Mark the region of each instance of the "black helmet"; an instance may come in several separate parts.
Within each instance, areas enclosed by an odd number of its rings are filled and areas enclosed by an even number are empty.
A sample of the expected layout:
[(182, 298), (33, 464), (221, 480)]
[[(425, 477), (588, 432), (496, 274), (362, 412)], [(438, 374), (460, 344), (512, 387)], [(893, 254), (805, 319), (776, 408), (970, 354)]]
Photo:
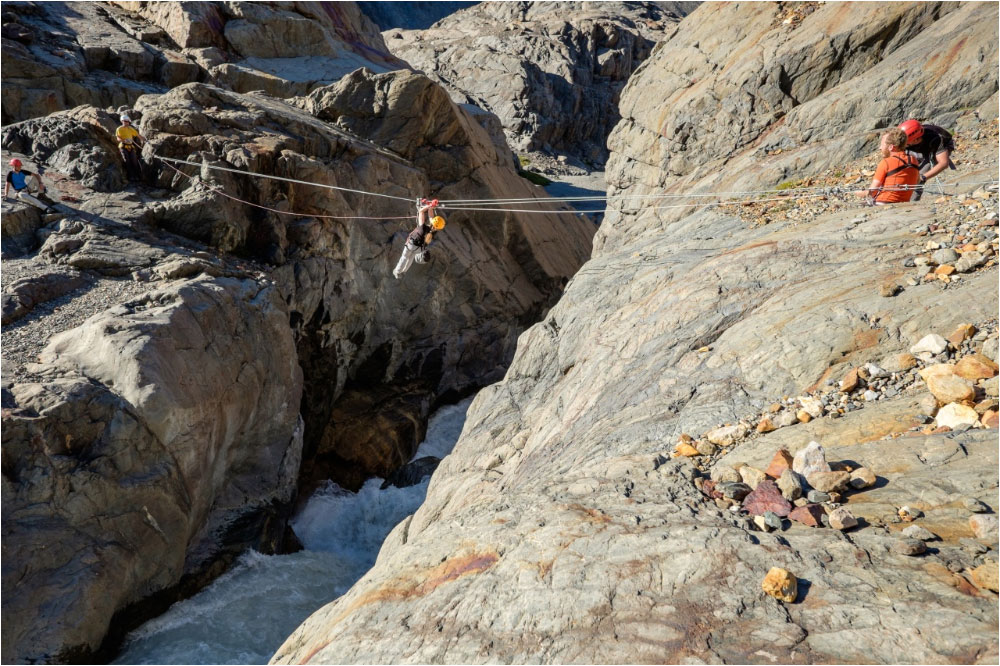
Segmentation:
[(416, 263), (421, 264), (425, 264), (430, 263), (431, 257), (430, 253), (428, 249), (424, 249), (418, 253), (415, 258)]

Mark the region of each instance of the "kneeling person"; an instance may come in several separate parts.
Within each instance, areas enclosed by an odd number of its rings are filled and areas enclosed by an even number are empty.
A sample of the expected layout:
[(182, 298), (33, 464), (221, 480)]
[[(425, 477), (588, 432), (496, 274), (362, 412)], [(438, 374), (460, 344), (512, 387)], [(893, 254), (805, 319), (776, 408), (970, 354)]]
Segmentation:
[(913, 188), (921, 181), (917, 160), (906, 152), (907, 137), (904, 131), (895, 128), (883, 135), (880, 144), (880, 150), (883, 157), (876, 170), (869, 191), (858, 193), (868, 196), (874, 205), (880, 205), (910, 201), (914, 194)]

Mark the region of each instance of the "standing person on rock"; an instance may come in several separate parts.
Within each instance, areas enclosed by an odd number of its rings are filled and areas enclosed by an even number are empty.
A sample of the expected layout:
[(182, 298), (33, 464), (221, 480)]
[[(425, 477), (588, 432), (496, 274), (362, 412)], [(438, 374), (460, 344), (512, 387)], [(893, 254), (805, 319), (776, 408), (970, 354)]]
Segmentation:
[[(410, 268), (414, 262), (423, 264), (429, 262), (429, 253), (427, 248), (433, 240), (433, 232), (443, 229), (445, 225), (445, 221), (441, 216), (435, 215), (435, 209), (438, 204), (438, 200), (429, 201), (422, 199), (423, 205), (418, 209), (417, 226), (408, 236), (401, 256), (393, 272), (393, 276), (397, 279)], [(427, 220), (430, 214), (431, 219)]]
[(11, 188), (15, 190), (15, 198), (38, 208), (47, 214), (54, 213), (55, 209), (37, 198), (30, 193), (30, 187), (32, 183), (39, 194), (45, 194), (45, 187), (38, 175), (22, 168), (22, 163), (20, 159), (14, 158), (9, 163), (13, 170), (7, 173), (4, 194), (4, 198), (8, 199)]
[(947, 168), (956, 169), (949, 156), (955, 149), (953, 137), (948, 131), (938, 126), (929, 124), (923, 124), (914, 119), (909, 119), (899, 125), (899, 129), (906, 133), (907, 141), (907, 150), (918, 160), (920, 173), (919, 186), (913, 199), (917, 201), (921, 198), (923, 191), (922, 185), (929, 180)]
[(910, 201), (915, 193), (912, 188), (920, 182), (919, 161), (906, 151), (907, 137), (903, 130), (896, 129), (885, 132), (880, 141), (880, 150), (883, 158), (877, 168), (868, 191), (859, 192), (859, 196), (867, 196), (872, 205), (883, 205)]
[[(142, 164), (139, 152), (146, 139), (139, 131), (132, 126), (130, 117), (123, 113), (120, 117), (121, 126), (116, 131), (120, 153), (125, 164), (127, 177), (130, 182), (142, 180)], [(136, 143), (137, 139), (142, 143)]]

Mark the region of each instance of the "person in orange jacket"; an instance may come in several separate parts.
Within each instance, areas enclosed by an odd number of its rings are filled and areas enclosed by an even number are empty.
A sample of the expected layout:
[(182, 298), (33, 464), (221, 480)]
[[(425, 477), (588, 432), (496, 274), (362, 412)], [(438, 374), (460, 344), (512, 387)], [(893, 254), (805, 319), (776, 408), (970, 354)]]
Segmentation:
[(862, 196), (867, 196), (873, 205), (880, 205), (910, 201), (914, 194), (914, 189), (920, 182), (919, 164), (916, 158), (906, 152), (907, 138), (905, 132), (899, 129), (894, 129), (885, 133), (880, 139), (880, 151), (883, 158), (878, 165), (869, 189), (858, 194)]

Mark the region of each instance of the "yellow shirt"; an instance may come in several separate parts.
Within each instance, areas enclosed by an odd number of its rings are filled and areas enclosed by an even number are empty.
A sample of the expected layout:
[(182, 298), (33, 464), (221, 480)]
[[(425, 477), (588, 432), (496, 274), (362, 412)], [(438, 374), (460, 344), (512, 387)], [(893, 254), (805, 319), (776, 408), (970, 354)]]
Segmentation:
[(123, 125), (117, 129), (116, 134), (119, 141), (119, 148), (123, 148), (126, 144), (131, 145), (136, 137), (140, 136), (139, 132), (131, 126)]

